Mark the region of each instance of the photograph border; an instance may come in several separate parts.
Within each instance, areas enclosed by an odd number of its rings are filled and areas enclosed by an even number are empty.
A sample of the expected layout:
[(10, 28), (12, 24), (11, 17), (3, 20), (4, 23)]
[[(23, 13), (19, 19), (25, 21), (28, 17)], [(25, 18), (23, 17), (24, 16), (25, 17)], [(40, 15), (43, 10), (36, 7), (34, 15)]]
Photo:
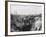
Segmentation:
[[(39, 2), (33, 2), (21, 1), (5, 1), (5, 36), (19, 36), (30, 35), (38, 35), (45, 34), (45, 3)], [(8, 2), (15, 2), (26, 3), (30, 3), (39, 4), (43, 4), (44, 6), (44, 33), (40, 33), (30, 34), (26, 34), (14, 35), (8, 35)]]

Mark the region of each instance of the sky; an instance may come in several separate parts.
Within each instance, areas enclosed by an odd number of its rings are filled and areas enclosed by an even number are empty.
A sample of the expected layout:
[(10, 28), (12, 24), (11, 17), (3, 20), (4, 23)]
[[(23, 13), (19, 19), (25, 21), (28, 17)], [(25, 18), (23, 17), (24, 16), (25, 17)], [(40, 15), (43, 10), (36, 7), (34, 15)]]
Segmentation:
[(10, 13), (16, 15), (16, 14), (21, 15), (36, 15), (42, 13), (42, 7), (41, 6), (33, 5), (21, 5), (11, 4), (10, 7)]

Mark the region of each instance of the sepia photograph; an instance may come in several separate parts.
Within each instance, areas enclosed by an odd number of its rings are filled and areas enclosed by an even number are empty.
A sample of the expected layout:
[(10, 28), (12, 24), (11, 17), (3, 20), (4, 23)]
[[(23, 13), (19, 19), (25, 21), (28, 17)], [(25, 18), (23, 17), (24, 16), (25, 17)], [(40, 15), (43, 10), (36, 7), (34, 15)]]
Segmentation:
[(35, 3), (31, 2), (8, 2), (7, 9), (8, 7), (8, 26), (7, 24), (8, 28), (8, 32), (7, 30), (8, 34), (9, 35), (20, 35), (31, 34), (35, 34), (44, 33), (44, 3), (37, 3), (33, 2)]

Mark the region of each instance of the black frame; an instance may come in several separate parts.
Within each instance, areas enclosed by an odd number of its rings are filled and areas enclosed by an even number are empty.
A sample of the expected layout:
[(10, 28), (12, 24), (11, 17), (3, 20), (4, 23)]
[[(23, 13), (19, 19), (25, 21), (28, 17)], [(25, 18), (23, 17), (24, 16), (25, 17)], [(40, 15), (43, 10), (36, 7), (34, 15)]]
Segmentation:
[[(19, 36), (30, 35), (38, 35), (45, 34), (45, 3), (39, 2), (33, 2), (21, 1), (5, 1), (5, 36)], [(40, 33), (30, 34), (26, 34), (14, 35), (8, 35), (8, 9), (7, 5), (8, 7), (8, 2), (15, 2), (26, 3), (32, 3), (39, 4), (43, 4), (44, 6), (44, 33)]]

